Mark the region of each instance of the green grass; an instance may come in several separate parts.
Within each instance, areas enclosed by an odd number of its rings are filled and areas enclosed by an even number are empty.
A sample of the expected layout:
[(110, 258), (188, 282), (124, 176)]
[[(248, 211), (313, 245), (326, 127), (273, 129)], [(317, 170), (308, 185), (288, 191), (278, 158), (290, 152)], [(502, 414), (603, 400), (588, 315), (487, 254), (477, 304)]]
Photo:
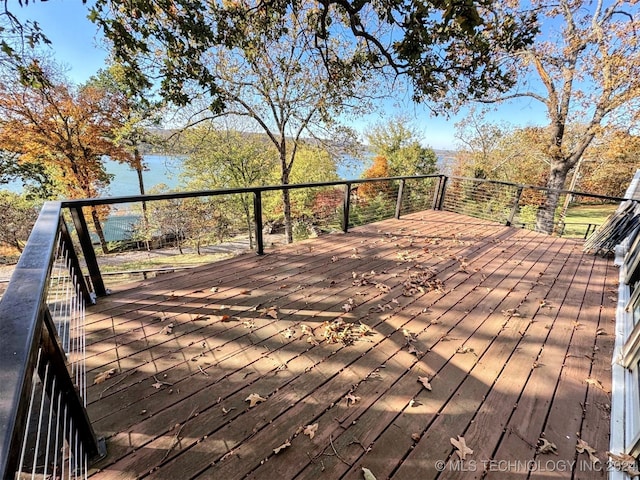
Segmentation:
[(139, 259), (121, 262), (109, 265), (104, 264), (100, 266), (101, 271), (105, 273), (136, 270), (153, 269), (165, 267), (180, 267), (201, 265), (215, 262), (229, 257), (230, 255), (226, 253), (218, 253), (198, 255), (194, 253), (188, 253), (184, 254), (178, 254), (162, 256), (158, 256), (146, 259)]
[(578, 205), (569, 208), (565, 220), (565, 228), (563, 236), (570, 237), (583, 237), (589, 223), (590, 224), (600, 225), (605, 221), (607, 217), (617, 209), (618, 204), (590, 204), (586, 205)]

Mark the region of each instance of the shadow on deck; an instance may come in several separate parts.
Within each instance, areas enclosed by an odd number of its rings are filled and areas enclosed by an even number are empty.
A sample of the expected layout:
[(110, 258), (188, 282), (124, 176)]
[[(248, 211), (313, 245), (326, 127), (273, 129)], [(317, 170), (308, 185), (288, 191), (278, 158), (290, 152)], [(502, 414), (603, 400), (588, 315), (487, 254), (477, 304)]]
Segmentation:
[[(492, 478), (566, 477), (603, 478), (609, 439), (610, 375), (618, 273), (611, 260), (583, 254), (580, 243), (440, 211), (428, 211), (353, 229), (348, 235), (330, 235), (280, 248), (262, 257), (249, 254), (208, 266), (164, 276), (121, 289), (87, 311), (87, 366), (90, 380), (98, 380), (89, 390), (89, 413), (97, 433), (107, 437), (108, 457), (99, 464), (91, 479), (131, 478), (312, 479), (362, 478), (362, 466), (371, 470), (377, 479)], [(461, 463), (449, 439), (463, 437), (473, 452)], [(575, 451), (578, 437), (594, 448), (602, 463), (593, 466), (587, 454)], [(540, 436), (557, 445), (557, 455), (535, 452)], [(100, 382), (111, 368), (114, 375)]]

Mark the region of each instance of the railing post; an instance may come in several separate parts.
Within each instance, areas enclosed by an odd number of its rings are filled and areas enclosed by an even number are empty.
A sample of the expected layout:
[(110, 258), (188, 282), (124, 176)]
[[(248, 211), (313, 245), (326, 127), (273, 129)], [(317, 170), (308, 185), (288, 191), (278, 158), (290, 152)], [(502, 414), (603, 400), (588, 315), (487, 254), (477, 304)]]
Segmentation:
[(443, 207), (448, 177), (444, 175), (441, 175), (438, 187), (435, 192), (433, 210), (442, 210)]
[(349, 220), (350, 207), (351, 189), (351, 183), (345, 183), (345, 192), (343, 206), (343, 217), (342, 224), (343, 232), (346, 233), (348, 232)]
[(66, 251), (68, 260), (70, 265), (70, 273), (74, 280), (76, 285), (78, 285), (81, 291), (84, 301), (88, 303), (95, 304), (95, 299), (90, 291), (84, 276), (76, 253), (65, 221), (61, 215), (59, 227), (62, 239), (62, 242)]
[(401, 215), (401, 211), (403, 199), (404, 189), (406, 180), (403, 178), (400, 182), (398, 190), (396, 206), (395, 215), (395, 219), (399, 219)]
[(84, 256), (90, 278), (97, 296), (106, 296), (107, 294), (93, 247), (90, 235), (84, 215), (82, 211), (82, 207), (70, 207), (72, 217)]
[(255, 227), (256, 247), (256, 251), (257, 255), (264, 255), (263, 227), (262, 218), (262, 210), (261, 191), (257, 189), (254, 193), (254, 221)]
[(519, 187), (516, 194), (512, 208), (512, 209), (508, 218), (506, 222), (506, 226), (511, 226), (517, 213), (518, 213), (519, 207), (519, 202), (523, 191), (523, 187)]

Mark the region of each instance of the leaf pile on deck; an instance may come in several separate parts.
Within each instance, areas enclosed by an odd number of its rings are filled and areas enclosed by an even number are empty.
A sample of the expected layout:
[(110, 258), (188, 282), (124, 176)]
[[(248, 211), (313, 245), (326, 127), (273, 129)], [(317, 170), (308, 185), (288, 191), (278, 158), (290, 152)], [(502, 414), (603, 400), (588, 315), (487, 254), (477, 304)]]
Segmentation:
[(364, 337), (372, 334), (370, 327), (361, 323), (354, 323), (346, 322), (341, 319), (336, 319), (332, 321), (325, 321), (322, 325), (323, 336), (327, 341), (329, 343), (342, 343), (345, 345), (349, 345)]
[(434, 291), (442, 292), (444, 289), (444, 284), (440, 279), (434, 278), (435, 273), (428, 271), (423, 271), (410, 274), (410, 279), (403, 283), (403, 296), (413, 296), (417, 294), (423, 294), (427, 292)]

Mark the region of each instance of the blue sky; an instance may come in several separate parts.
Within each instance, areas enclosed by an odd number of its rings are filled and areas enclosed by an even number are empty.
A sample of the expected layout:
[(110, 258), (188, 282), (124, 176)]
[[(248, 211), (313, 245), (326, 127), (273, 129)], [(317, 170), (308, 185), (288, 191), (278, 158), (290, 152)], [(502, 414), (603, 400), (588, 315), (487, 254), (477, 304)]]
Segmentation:
[[(53, 44), (51, 48), (54, 59), (68, 68), (67, 75), (72, 82), (81, 83), (105, 66), (105, 60), (108, 54), (97, 28), (87, 17), (92, 0), (83, 5), (81, 0), (50, 0), (45, 2), (36, 0), (21, 8), (14, 2), (13, 11), (19, 19), (37, 21)], [(452, 149), (456, 147), (455, 132), (455, 123), (464, 117), (466, 110), (448, 119), (441, 117), (434, 118), (425, 106), (417, 105), (404, 101), (402, 107), (393, 107), (394, 102), (390, 101), (382, 105), (379, 112), (372, 112), (371, 116), (351, 125), (361, 132), (367, 125), (380, 121), (380, 111), (390, 116), (402, 114), (413, 121), (417, 131), (421, 133), (423, 144), (438, 149)], [(517, 126), (543, 125), (547, 123), (543, 108), (531, 100), (526, 100), (503, 105), (489, 114), (488, 118), (495, 122), (505, 122)]]

